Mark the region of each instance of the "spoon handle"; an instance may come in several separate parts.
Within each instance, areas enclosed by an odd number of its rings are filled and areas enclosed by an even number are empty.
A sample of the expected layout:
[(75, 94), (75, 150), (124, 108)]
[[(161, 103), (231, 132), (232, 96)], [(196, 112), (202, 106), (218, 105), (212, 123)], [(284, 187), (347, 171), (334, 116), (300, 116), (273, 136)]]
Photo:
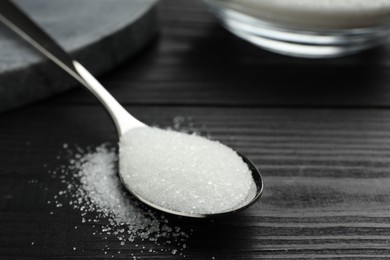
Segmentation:
[(118, 132), (120, 136), (130, 129), (136, 127), (145, 126), (144, 124), (129, 114), (93, 76), (79, 63), (71, 58), (67, 52), (52, 38), (21, 10), (14, 4), (8, 0), (0, 0), (0, 21), (20, 36), (44, 55), (73, 77), (89, 90), (98, 98), (108, 111), (116, 126)]

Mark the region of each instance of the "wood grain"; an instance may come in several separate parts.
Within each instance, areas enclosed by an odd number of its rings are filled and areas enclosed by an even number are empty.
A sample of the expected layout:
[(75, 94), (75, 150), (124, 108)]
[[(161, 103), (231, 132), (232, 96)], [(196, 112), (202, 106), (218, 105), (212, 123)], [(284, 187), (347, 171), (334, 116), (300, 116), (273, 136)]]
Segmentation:
[[(213, 256), (222, 259), (294, 258), (298, 259), (320, 257), (324, 258), (357, 257), (364, 259), (376, 257), (385, 259), (390, 253), (390, 193), (389, 156), (390, 130), (389, 111), (376, 111), (317, 109), (212, 108), (188, 107), (143, 107), (131, 106), (127, 109), (146, 123), (172, 127), (172, 120), (179, 116), (190, 118), (196, 128), (246, 154), (255, 161), (264, 176), (265, 191), (261, 200), (250, 209), (234, 217), (216, 220), (212, 223), (173, 219), (186, 229), (194, 229), (194, 233), (188, 244), (187, 259), (209, 259)], [(91, 225), (81, 224), (78, 213), (69, 209), (57, 210), (54, 217), (48, 213), (54, 209), (46, 203), (61, 185), (49, 177), (48, 170), (58, 164), (56, 157), (64, 142), (85, 146), (94, 145), (107, 141), (116, 142), (115, 131), (101, 108), (94, 106), (57, 106), (48, 111), (46, 106), (36, 106), (29, 109), (3, 116), (0, 121), (1, 129), (0, 141), (3, 145), (0, 149), (2, 169), (0, 194), (2, 198), (0, 240), (0, 255), (17, 258), (17, 249), (23, 247), (23, 255), (31, 257), (77, 257), (70, 252), (73, 244), (84, 248), (83, 257), (92, 259), (102, 253), (91, 248), (92, 243), (102, 246), (106, 245), (107, 241), (91, 235)], [(147, 256), (131, 246), (119, 247), (123, 254), (137, 253), (141, 256)], [(148, 259), (171, 259), (172, 255), (147, 255)], [(54, 242), (60, 231), (64, 241), (58, 244)], [(36, 248), (26, 245), (32, 241), (36, 241)], [(114, 249), (116, 244), (114, 236), (110, 238)], [(35, 131), (30, 133), (32, 121)], [(28, 182), (33, 179), (38, 180), (36, 184)], [(72, 225), (79, 225), (77, 232)], [(30, 199), (26, 198), (22, 194), (29, 194)]]
[[(231, 217), (205, 221), (192, 220), (169, 217), (171, 223), (179, 225), (186, 231), (193, 230), (185, 251), (186, 258), (168, 253), (150, 253), (142, 250), (142, 246), (162, 248), (146, 241), (120, 246), (115, 236), (93, 236), (94, 228), (90, 223), (81, 223), (80, 213), (68, 206), (56, 208), (46, 202), (61, 190), (61, 183), (51, 177), (50, 171), (67, 161), (57, 159), (64, 143), (83, 147), (94, 146), (108, 141), (114, 145), (117, 141), (116, 132), (107, 114), (88, 93), (80, 89), (41, 103), (0, 115), (0, 259), (110, 259), (131, 259), (131, 253), (143, 259), (303, 259), (390, 259), (390, 119), (387, 63), (388, 49), (384, 48), (342, 59), (319, 61), (298, 60), (268, 53), (236, 39), (221, 28), (200, 1), (165, 0), (160, 4), (161, 30), (160, 38), (137, 57), (121, 68), (102, 78), (102, 82), (124, 103), (129, 111), (144, 122), (162, 127), (173, 126), (180, 119), (182, 125), (190, 124), (202, 133), (222, 142), (247, 155), (255, 162), (264, 176), (265, 190), (261, 200), (248, 210)], [(108, 255), (101, 250), (107, 246)]]

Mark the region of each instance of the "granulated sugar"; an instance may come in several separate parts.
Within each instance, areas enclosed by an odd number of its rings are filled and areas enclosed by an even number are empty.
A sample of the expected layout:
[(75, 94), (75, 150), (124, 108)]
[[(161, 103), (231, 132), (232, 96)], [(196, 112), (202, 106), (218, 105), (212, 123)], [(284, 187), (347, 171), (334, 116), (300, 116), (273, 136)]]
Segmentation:
[[(65, 207), (69, 205), (81, 213), (80, 222), (74, 226), (74, 231), (84, 229), (84, 225), (94, 228), (92, 235), (108, 241), (111, 248), (107, 245), (101, 249), (108, 258), (116, 255), (126, 259), (140, 259), (128, 249), (127, 245), (138, 250), (138, 253), (149, 255), (159, 253), (185, 256), (185, 252), (189, 247), (186, 241), (192, 231), (179, 226), (172, 226), (163, 214), (147, 208), (134, 199), (123, 187), (119, 180), (117, 168), (118, 160), (116, 150), (109, 145), (101, 145), (97, 147), (88, 149), (74, 148), (72, 144), (64, 144), (63, 148), (67, 154), (64, 159), (68, 161), (57, 170), (53, 172), (53, 177), (60, 180), (64, 187), (47, 203), (53, 206), (49, 214), (54, 216)], [(178, 116), (173, 119), (172, 129), (189, 133), (198, 132), (204, 127), (199, 126), (195, 128), (191, 118)], [(79, 245), (73, 244), (69, 249), (77, 252), (83, 250)], [(64, 156), (57, 156), (57, 160), (63, 160)], [(113, 244), (113, 239), (117, 239), (117, 245)], [(208, 135), (202, 129), (202, 135)], [(123, 250), (117, 249), (123, 246)]]
[[(163, 242), (162, 248), (159, 251), (171, 252), (173, 249), (180, 253), (186, 246), (185, 241), (188, 237), (187, 233), (182, 231), (181, 227), (171, 227), (166, 218), (154, 211), (144, 208), (124, 190), (122, 185), (119, 180), (117, 172), (117, 156), (115, 150), (106, 145), (102, 145), (91, 151), (85, 151), (79, 148), (77, 152), (70, 157), (69, 164), (61, 166), (60, 171), (55, 172), (55, 176), (60, 177), (67, 188), (58, 192), (54, 199), (55, 207), (62, 207), (63, 203), (59, 197), (65, 198), (73, 208), (81, 211), (81, 223), (97, 223), (108, 219), (108, 223), (104, 225), (97, 225), (102, 228), (92, 234), (106, 237), (112, 235), (118, 239), (118, 243), (123, 247), (127, 243), (135, 243), (139, 240), (145, 240), (152, 241), (158, 245)], [(149, 253), (154, 252), (153, 249), (149, 249)], [(106, 255), (108, 250), (106, 247), (105, 252)], [(70, 149), (66, 151), (73, 153)], [(75, 225), (75, 230), (79, 227)]]
[(147, 127), (141, 127), (129, 131), (120, 139), (120, 173), (124, 182), (136, 193), (142, 197), (160, 206), (182, 212), (200, 214), (220, 213), (234, 208), (242, 203), (247, 197), (254, 182), (249, 169), (247, 165), (237, 153), (230, 148), (216, 141), (212, 141), (196, 135), (191, 135), (178, 132)]

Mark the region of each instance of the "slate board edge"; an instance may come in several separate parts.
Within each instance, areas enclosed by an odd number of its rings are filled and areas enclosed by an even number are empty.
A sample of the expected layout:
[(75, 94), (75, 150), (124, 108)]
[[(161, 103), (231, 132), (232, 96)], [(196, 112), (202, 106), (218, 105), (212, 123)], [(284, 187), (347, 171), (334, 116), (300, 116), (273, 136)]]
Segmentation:
[[(100, 75), (116, 67), (136, 54), (149, 42), (153, 39), (157, 32), (157, 1), (155, 1), (150, 8), (145, 10), (134, 22), (123, 27), (98, 41), (91, 43), (71, 52), (71, 55), (82, 64), (94, 75)], [(44, 59), (34, 64), (32, 64), (27, 68), (20, 68), (0, 74), (0, 80), (2, 87), (0, 90), (0, 112), (7, 111), (39, 101), (58, 94), (80, 85), (74, 79), (67, 75), (49, 60)]]

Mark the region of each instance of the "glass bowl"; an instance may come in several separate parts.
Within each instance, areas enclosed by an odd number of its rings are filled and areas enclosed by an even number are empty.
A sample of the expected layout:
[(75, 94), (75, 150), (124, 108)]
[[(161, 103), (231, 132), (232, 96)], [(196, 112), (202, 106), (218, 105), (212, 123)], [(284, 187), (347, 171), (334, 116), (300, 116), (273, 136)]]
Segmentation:
[(326, 58), (343, 56), (354, 53), (386, 43), (390, 35), (390, 0), (267, 0), (203, 0), (210, 6), (212, 11), (219, 19), (223, 26), (236, 35), (260, 47), (278, 53), (292, 56), (310, 58)]

